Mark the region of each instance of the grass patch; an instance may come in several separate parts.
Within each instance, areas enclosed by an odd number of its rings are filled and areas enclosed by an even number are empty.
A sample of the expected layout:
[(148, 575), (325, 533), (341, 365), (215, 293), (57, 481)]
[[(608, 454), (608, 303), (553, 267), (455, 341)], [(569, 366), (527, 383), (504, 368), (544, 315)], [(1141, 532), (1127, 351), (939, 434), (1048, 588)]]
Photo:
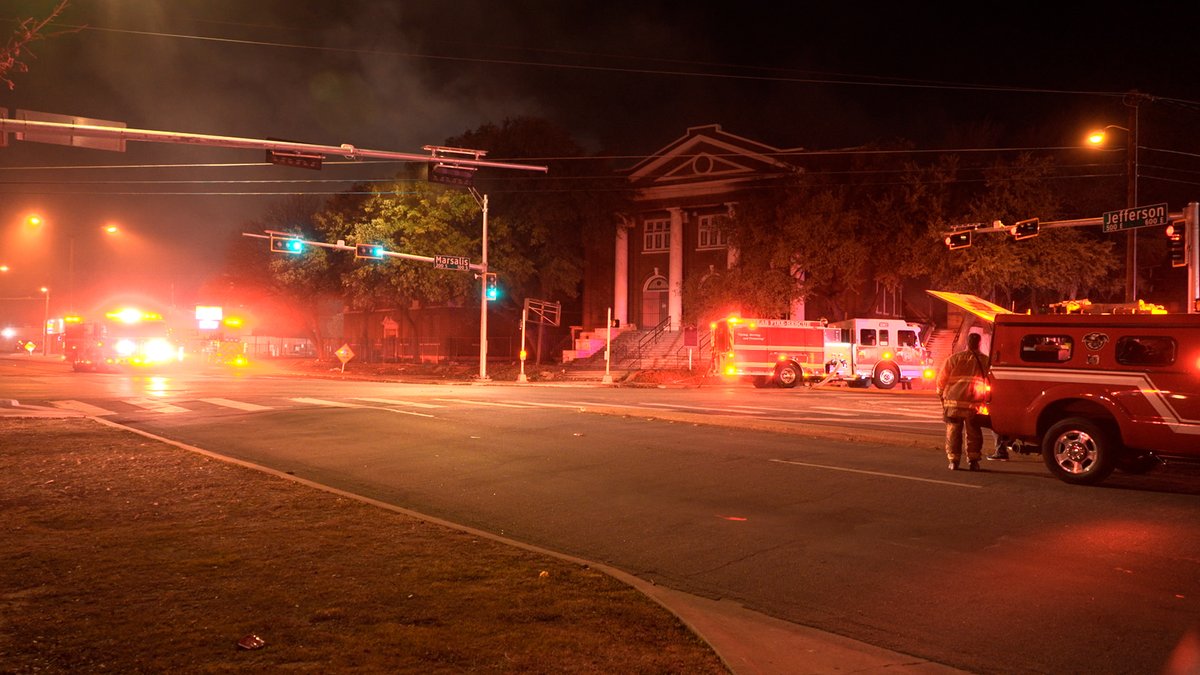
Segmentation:
[[(5, 672), (296, 672), (727, 673), (715, 654), (670, 613), (632, 589), (588, 567), (528, 552), (195, 454), (82, 419), (0, 419), (0, 530), (6, 534), (0, 557), (0, 646)], [(239, 650), (237, 642), (250, 633), (266, 641), (262, 649)]]

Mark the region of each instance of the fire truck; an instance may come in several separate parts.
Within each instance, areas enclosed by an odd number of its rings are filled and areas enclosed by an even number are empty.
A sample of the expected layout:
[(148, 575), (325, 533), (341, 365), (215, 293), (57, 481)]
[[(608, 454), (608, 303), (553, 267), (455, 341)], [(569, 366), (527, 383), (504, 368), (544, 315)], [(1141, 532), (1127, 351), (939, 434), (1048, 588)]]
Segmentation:
[(872, 384), (881, 389), (893, 388), (904, 379), (932, 379), (934, 374), (927, 351), (922, 347), (920, 326), (895, 319), (851, 319), (830, 324), (824, 322), (728, 317), (712, 324), (713, 370), (725, 376), (750, 378), (756, 387), (776, 386), (790, 388), (802, 381), (822, 382), (843, 381), (855, 387)]
[(825, 376), (825, 354), (826, 328), (821, 322), (768, 319), (747, 319), (731, 316), (711, 324), (713, 352), (713, 369), (726, 377), (750, 379), (756, 387), (776, 386), (791, 388), (802, 380)]
[(865, 386), (869, 383), (880, 389), (891, 389), (901, 382), (933, 380), (934, 372), (931, 357), (922, 340), (922, 326), (898, 319), (873, 319), (855, 318), (829, 324), (830, 328), (838, 331), (836, 339), (826, 343), (827, 357), (830, 363), (830, 372), (847, 380), (853, 386)]
[(179, 362), (182, 358), (182, 349), (171, 339), (171, 333), (161, 315), (129, 307), (108, 312), (94, 321), (76, 316), (66, 317), (64, 327), (64, 355), (75, 371), (115, 371), (133, 368), (158, 368)]

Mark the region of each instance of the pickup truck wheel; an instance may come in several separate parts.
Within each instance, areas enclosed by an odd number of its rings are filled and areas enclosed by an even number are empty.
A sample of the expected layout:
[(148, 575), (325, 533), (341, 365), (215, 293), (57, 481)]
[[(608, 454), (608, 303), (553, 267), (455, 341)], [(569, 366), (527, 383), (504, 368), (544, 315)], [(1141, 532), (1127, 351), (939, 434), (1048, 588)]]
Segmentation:
[(1107, 431), (1091, 420), (1084, 418), (1067, 418), (1051, 426), (1043, 440), (1043, 459), (1052, 474), (1067, 483), (1081, 485), (1093, 485), (1100, 482), (1110, 475), (1116, 466), (1119, 449)]
[(896, 366), (890, 365), (882, 365), (877, 367), (872, 378), (872, 382), (876, 388), (883, 389), (890, 389), (895, 387), (899, 379), (900, 375), (899, 369)]
[(801, 377), (798, 368), (793, 364), (787, 363), (778, 367), (775, 377), (775, 381), (778, 386), (784, 388), (794, 388)]

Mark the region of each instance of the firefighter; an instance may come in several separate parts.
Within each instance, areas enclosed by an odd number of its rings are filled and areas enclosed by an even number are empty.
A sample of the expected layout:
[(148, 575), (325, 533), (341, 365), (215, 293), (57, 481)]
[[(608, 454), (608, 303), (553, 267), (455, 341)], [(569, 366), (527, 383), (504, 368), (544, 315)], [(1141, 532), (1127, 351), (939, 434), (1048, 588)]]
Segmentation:
[(986, 392), (986, 375), (990, 362), (988, 357), (980, 353), (981, 336), (975, 332), (968, 336), (967, 349), (949, 356), (936, 378), (936, 390), (942, 402), (946, 427), (945, 449), (950, 470), (958, 470), (961, 458), (964, 438), (969, 470), (978, 472), (982, 451), (982, 431), (977, 414), (978, 404), (984, 400)]

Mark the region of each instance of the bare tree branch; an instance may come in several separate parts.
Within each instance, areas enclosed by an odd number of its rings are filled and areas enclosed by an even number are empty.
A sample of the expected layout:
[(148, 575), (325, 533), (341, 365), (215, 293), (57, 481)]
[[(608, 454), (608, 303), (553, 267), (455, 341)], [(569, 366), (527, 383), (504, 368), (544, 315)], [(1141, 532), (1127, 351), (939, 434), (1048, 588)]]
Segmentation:
[(47, 34), (43, 32), (47, 25), (61, 14), (68, 5), (68, 0), (61, 0), (48, 16), (40, 20), (33, 17), (22, 19), (14, 32), (0, 49), (0, 80), (12, 91), (16, 85), (9, 75), (28, 72), (28, 66), (23, 59), (35, 57), (29, 46), (33, 42), (62, 34), (79, 30), (78, 28)]

